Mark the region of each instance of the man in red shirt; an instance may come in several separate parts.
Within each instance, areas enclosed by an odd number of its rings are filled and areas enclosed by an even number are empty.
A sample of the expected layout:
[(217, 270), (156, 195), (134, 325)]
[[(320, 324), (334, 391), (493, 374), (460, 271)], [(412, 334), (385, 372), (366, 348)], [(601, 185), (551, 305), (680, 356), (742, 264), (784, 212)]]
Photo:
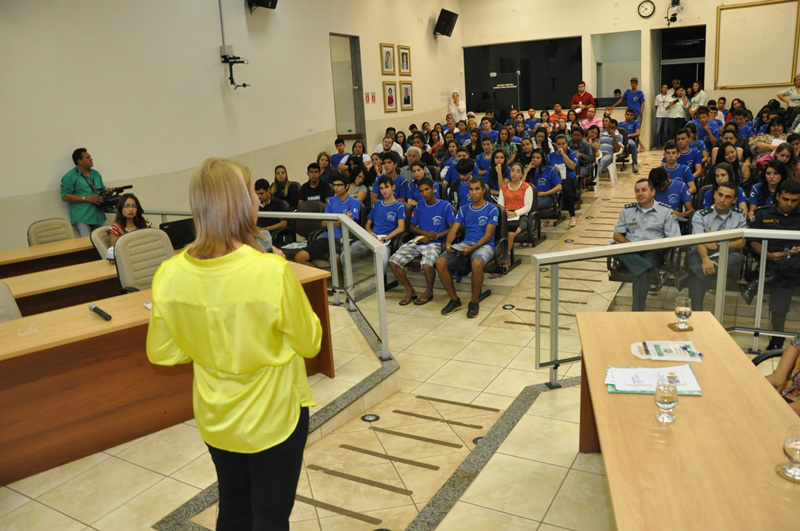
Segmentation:
[(587, 110), (588, 106), (595, 106), (596, 104), (594, 97), (585, 90), (585, 81), (580, 81), (578, 85), (578, 93), (572, 96), (571, 107), (576, 113), (579, 119), (583, 119), (587, 118)]

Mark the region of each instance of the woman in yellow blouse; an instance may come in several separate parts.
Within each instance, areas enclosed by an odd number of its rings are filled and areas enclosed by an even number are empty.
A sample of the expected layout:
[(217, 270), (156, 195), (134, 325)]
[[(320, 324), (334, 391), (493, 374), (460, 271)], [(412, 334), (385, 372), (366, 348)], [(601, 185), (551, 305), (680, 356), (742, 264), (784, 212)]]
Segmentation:
[(203, 440), (207, 443), (218, 474), (220, 500), (217, 530), (289, 529), (289, 517), (292, 509), (308, 430), (308, 407), (315, 405), (307, 380), (303, 358), (316, 356), (321, 344), (321, 325), (291, 267), (283, 258), (265, 252), (257, 241), (259, 233), (256, 225), (258, 202), (252, 183), (237, 163), (212, 157), (198, 167), (190, 180), (190, 202), (198, 237), (188, 249), (161, 264), (152, 283), (153, 303), (147, 338), (147, 353), (151, 363), (159, 365), (194, 363), (193, 410)]

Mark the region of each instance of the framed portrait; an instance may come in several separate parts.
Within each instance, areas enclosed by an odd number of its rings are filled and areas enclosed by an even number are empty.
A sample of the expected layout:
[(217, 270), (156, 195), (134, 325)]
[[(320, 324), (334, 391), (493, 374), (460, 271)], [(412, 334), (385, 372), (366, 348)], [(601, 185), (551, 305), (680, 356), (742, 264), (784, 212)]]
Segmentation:
[(410, 46), (404, 46), (398, 45), (397, 47), (399, 58), (399, 75), (404, 76), (411, 76), (412, 72), (411, 69)]
[(383, 82), (383, 92), (384, 112), (396, 112), (398, 108), (397, 82)]
[(395, 50), (394, 45), (385, 43), (380, 43), (381, 70), (383, 75), (395, 75)]
[(414, 106), (413, 93), (413, 83), (410, 81), (400, 81), (400, 92), (399, 96), (400, 102), (400, 110), (413, 110)]

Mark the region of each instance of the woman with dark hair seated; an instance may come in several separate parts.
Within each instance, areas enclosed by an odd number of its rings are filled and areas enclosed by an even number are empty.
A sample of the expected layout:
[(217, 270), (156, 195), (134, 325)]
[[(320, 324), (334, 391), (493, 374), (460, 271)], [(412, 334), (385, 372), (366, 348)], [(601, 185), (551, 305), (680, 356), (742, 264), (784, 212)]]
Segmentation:
[(772, 160), (768, 165), (758, 182), (753, 187), (749, 199), (749, 207), (748, 218), (752, 220), (757, 208), (763, 206), (770, 206), (776, 203), (776, 193), (780, 184), (787, 180), (788, 176), (786, 166), (781, 162), (777, 160)]
[(348, 191), (349, 195), (356, 197), (360, 202), (365, 203), (365, 201), (368, 196), (368, 189), (366, 185), (366, 175), (368, 170), (362, 165), (361, 165), (352, 171), (349, 177)]
[(800, 167), (795, 149), (792, 145), (792, 141), (800, 144), (800, 135), (793, 133), (787, 136), (787, 142), (778, 145), (772, 153), (764, 155), (757, 160), (756, 164), (761, 170), (765, 169), (769, 162), (776, 160), (783, 162), (786, 166), (788, 178), (793, 179), (797, 179), (800, 174)]
[(712, 164), (705, 176), (701, 185), (714, 184), (715, 180), (715, 169), (717, 165), (724, 162), (730, 165), (732, 169), (737, 183), (741, 183), (744, 179), (743, 172), (743, 166), (740, 161), (740, 151), (733, 143), (727, 142), (723, 142), (719, 147), (712, 150), (713, 155)]
[(395, 134), (395, 142), (401, 146), (403, 152), (404, 154), (407, 150), (409, 146), (406, 137), (405, 131), (397, 131)]
[(465, 146), (468, 150), (470, 159), (475, 160), (478, 155), (482, 152), (482, 148), (480, 142), (480, 132), (476, 129), (472, 129), (469, 133), (469, 142)]
[(714, 195), (717, 189), (722, 182), (730, 182), (738, 187), (736, 206), (746, 213), (748, 208), (748, 199), (741, 187), (731, 164), (727, 162), (720, 162), (714, 166), (713, 171), (714, 180), (712, 184), (712, 188), (705, 193), (703, 199), (702, 208), (706, 208), (714, 205)]
[(134, 194), (126, 193), (121, 196), (117, 204), (117, 211), (115, 221), (107, 230), (109, 238), (109, 246), (113, 247), (117, 239), (125, 233), (132, 232), (139, 229), (151, 227), (151, 223), (143, 217), (144, 212), (138, 199)]

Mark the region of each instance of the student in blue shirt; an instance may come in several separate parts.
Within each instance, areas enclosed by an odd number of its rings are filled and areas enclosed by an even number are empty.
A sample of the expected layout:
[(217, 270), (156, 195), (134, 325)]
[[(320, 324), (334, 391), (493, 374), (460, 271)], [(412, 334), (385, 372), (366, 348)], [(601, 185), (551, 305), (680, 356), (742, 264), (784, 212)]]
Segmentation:
[(776, 193), (781, 183), (788, 179), (788, 173), (785, 165), (780, 160), (771, 160), (757, 183), (752, 188), (749, 199), (749, 209), (748, 216), (751, 221), (755, 214), (756, 209), (763, 206), (771, 206), (777, 204)]
[[(332, 184), (335, 195), (326, 201), (325, 213), (344, 214), (358, 223), (362, 204), (357, 198), (349, 194), (344, 175), (340, 173), (332, 178)], [(295, 256), (295, 261), (307, 265), (314, 266), (313, 261), (329, 257), (329, 245), (327, 231), (319, 238), (311, 242)], [(335, 248), (337, 261), (342, 248), (341, 237), (341, 230), (338, 222), (333, 222), (334, 228)], [(322, 228), (327, 227), (327, 221), (322, 221)]]
[(475, 160), (475, 165), (474, 174), (476, 177), (480, 177), (486, 181), (489, 177), (489, 173), (492, 163), (492, 153), (494, 142), (489, 137), (480, 139), (483, 152), (478, 155)]
[[(685, 183), (690, 194), (694, 195), (697, 191), (696, 186), (695, 179), (689, 167), (683, 164), (679, 163), (680, 158), (678, 144), (673, 141), (668, 141), (664, 147), (664, 159), (665, 165), (663, 166), (669, 175), (670, 179), (674, 181), (681, 181)], [(697, 150), (692, 150), (695, 154)]]
[(467, 125), (464, 120), (460, 120), (457, 124), (457, 129), (454, 133), (455, 138), (459, 145), (463, 145), (469, 141), (469, 132), (467, 129)]
[[(371, 235), (383, 243), (387, 243), (405, 231), (405, 205), (394, 197), (394, 185), (391, 178), (384, 175), (378, 179), (382, 200), (372, 205), (365, 228)], [(355, 241), (351, 247), (351, 253), (354, 259), (370, 256), (369, 248), (361, 241)], [(383, 255), (384, 272), (387, 272), (389, 257), (388, 250)]]
[[(469, 184), (471, 203), (461, 206), (447, 235), (445, 252), (436, 259), (436, 266), (440, 280), (450, 299), (448, 303), (441, 311), (442, 315), (449, 315), (461, 308), (462, 304), (455, 290), (451, 271), (455, 269), (460, 257), (464, 255), (470, 264), (472, 276), (471, 281), (472, 292), (467, 314), (467, 318), (476, 318), (479, 312), (479, 300), (484, 278), (484, 267), (495, 254), (494, 243), (494, 235), (498, 224), (499, 214), (497, 207), (484, 201), (485, 183), (480, 178), (472, 178)], [(465, 239), (454, 247), (455, 239), (461, 225), (465, 226)]]
[(537, 124), (541, 123), (541, 119), (536, 117), (536, 112), (534, 108), (528, 109), (529, 118), (525, 119), (525, 122), (527, 129), (535, 129)]
[[(393, 152), (389, 151), (381, 155), (381, 159), (384, 172), (382, 173), (388, 176), (392, 179), (395, 186), (395, 196), (405, 202), (407, 181), (403, 176), (398, 173), (398, 168), (401, 162), (400, 156)], [(375, 203), (379, 200), (380, 194), (378, 179), (376, 179), (373, 184), (371, 195), (371, 203)]]
[(547, 155), (547, 162), (549, 166), (553, 166), (559, 173), (561, 177), (563, 192), (563, 207), (568, 210), (570, 217), (570, 226), (573, 227), (577, 225), (577, 220), (574, 205), (576, 190), (575, 180), (578, 161), (577, 153), (569, 149), (567, 140), (565, 135), (558, 135), (556, 139), (555, 151)]
[(498, 131), (492, 128), (492, 122), (488, 118), (484, 117), (480, 123), (481, 128), (480, 135), (481, 139), (486, 138), (490, 138), (493, 144), (497, 142), (498, 135)]
[(751, 125), (747, 122), (748, 112), (745, 108), (741, 107), (733, 111), (734, 120), (739, 129), (737, 134), (737, 138), (744, 139), (749, 143), (755, 135), (755, 133)]
[[(630, 80), (631, 88), (626, 90), (625, 92), (614, 104), (607, 108), (607, 113), (610, 115), (613, 109), (618, 106), (624, 101), (626, 105), (626, 107), (634, 111), (634, 117), (641, 125), (642, 121), (643, 105), (645, 101), (644, 93), (638, 89), (638, 78), (633, 76)], [(646, 149), (639, 139), (639, 144), (642, 150)]]
[(678, 150), (677, 163), (687, 166), (695, 179), (702, 179), (702, 154), (697, 150), (690, 146), (690, 133), (685, 129), (679, 129), (676, 133), (676, 143)]
[(698, 139), (698, 129), (695, 123), (689, 121), (684, 128), (689, 133), (689, 146), (692, 148), (697, 150), (701, 155), (701, 164), (705, 165), (709, 160), (710, 156), (710, 152), (704, 141)]
[(745, 213), (748, 211), (748, 198), (740, 186), (733, 167), (729, 162), (719, 162), (713, 169), (714, 180), (712, 188), (704, 194), (702, 208), (714, 207), (714, 199), (717, 189), (722, 182), (729, 182), (735, 185), (738, 190), (735, 205)]
[(447, 168), (447, 172), (450, 172), (455, 165), (457, 161), (456, 155), (459, 145), (456, 140), (451, 140), (446, 143), (447, 152), (439, 166), (440, 169), (444, 169)]
[[(411, 303), (418, 305), (427, 304), (433, 297), (433, 287), (435, 276), (434, 265), (441, 252), (442, 238), (449, 233), (450, 228), (454, 222), (453, 207), (447, 202), (436, 198), (433, 193), (433, 181), (426, 177), (421, 179), (418, 185), (423, 201), (417, 204), (410, 221), (410, 232), (417, 237), (402, 245), (390, 258), (389, 265), (398, 281), (403, 285), (406, 291), (405, 296), (399, 303), (402, 307)], [(421, 263), (426, 281), (426, 288), (421, 297), (418, 297), (404, 270), (405, 265), (417, 257), (421, 257)]]
[(335, 152), (331, 157), (331, 164), (333, 168), (339, 168), (339, 166), (344, 159), (349, 157), (352, 154), (345, 151), (345, 143), (343, 139), (337, 138), (335, 141), (336, 154)]
[(562, 180), (557, 170), (551, 166), (548, 166), (543, 151), (537, 148), (533, 150), (531, 157), (531, 163), (525, 171), (523, 178), (535, 187), (537, 192), (537, 209), (545, 209), (553, 207), (555, 203), (555, 194), (562, 190)]
[(673, 181), (664, 167), (659, 167), (651, 170), (648, 177), (656, 189), (655, 200), (659, 202), (667, 205), (672, 209), (677, 221), (682, 225), (690, 222), (695, 210), (692, 203), (692, 196), (683, 182), (678, 180)]
[[(469, 204), (471, 201), (469, 193), (469, 182), (474, 176), (474, 160), (467, 158), (459, 159), (454, 171), (457, 172), (459, 177), (458, 180), (452, 180), (448, 190), (448, 195), (447, 199), (456, 209), (465, 204)], [(491, 197), (488, 187), (486, 187), (484, 197), (487, 202), (491, 201)]]
[[(404, 197), (409, 205), (414, 206), (423, 200), (418, 187), (419, 183), (426, 175), (426, 169), (427, 169), (423, 163), (419, 161), (415, 161), (408, 166), (411, 168), (413, 178), (412, 181), (407, 183), (405, 187), (405, 195)], [(438, 182), (434, 182), (434, 195), (437, 199), (441, 197), (440, 192), (440, 186)]]
[(625, 115), (625, 121), (619, 123), (619, 127), (625, 129), (628, 134), (628, 148), (632, 157), (632, 166), (634, 174), (638, 174), (638, 147), (640, 135), (640, 123), (635, 118), (635, 113), (633, 109), (627, 108)]

